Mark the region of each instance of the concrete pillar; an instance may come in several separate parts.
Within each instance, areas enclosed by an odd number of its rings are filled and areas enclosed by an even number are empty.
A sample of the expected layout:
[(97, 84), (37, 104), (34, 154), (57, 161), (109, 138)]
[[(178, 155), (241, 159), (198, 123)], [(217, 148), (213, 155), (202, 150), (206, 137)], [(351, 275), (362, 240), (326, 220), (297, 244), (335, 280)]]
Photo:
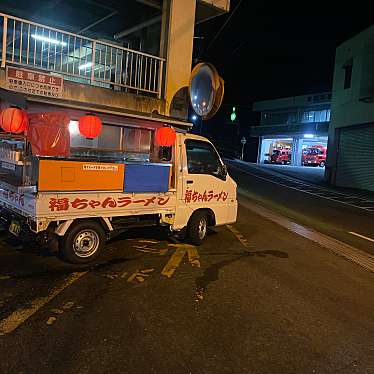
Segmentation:
[(325, 171), (325, 180), (329, 182), (330, 184), (335, 185), (336, 183), (336, 176), (337, 158), (337, 154), (339, 138), (337, 133), (332, 125), (330, 125), (328, 140), (327, 151), (327, 155)]
[(294, 166), (301, 166), (302, 154), (302, 143), (303, 143), (302, 139), (296, 137), (294, 138), (293, 139), (292, 150), (291, 165)]
[(258, 151), (257, 158), (257, 164), (261, 164), (262, 158), (263, 146), (262, 142), (263, 144), (263, 137), (259, 137)]
[[(161, 48), (161, 55), (167, 59), (164, 73), (165, 79), (165, 83), (163, 96), (166, 101), (165, 115), (170, 115), (170, 105), (176, 93), (182, 88), (188, 86), (191, 72), (193, 44), (196, 4), (196, 0), (164, 0), (162, 25)], [(185, 106), (179, 101), (180, 107)], [(187, 108), (185, 108), (186, 112), (187, 115)]]

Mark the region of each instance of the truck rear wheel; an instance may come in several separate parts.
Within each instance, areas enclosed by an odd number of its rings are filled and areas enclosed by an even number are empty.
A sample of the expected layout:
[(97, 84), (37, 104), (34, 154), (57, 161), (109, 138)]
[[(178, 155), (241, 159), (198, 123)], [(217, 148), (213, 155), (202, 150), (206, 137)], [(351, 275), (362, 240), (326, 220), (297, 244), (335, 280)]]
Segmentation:
[(193, 214), (190, 219), (187, 228), (187, 240), (192, 244), (197, 245), (201, 245), (203, 241), (206, 236), (208, 227), (208, 215), (203, 211), (198, 211)]
[(60, 245), (60, 254), (62, 255), (63, 259), (71, 263), (79, 264), (83, 264), (91, 262), (99, 255), (105, 245), (106, 237), (104, 230), (100, 224), (94, 221), (86, 220), (88, 221), (79, 221), (73, 224), (62, 238)]

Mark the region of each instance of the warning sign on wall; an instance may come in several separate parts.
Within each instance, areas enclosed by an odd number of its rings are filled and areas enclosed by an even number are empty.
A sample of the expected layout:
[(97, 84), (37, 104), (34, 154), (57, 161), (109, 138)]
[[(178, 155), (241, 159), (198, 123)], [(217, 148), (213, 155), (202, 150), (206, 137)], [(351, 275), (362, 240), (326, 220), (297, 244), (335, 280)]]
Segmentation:
[(63, 77), (57, 76), (19, 68), (8, 66), (6, 72), (6, 83), (8, 89), (28, 94), (37, 95), (48, 97), (60, 98), (63, 94)]

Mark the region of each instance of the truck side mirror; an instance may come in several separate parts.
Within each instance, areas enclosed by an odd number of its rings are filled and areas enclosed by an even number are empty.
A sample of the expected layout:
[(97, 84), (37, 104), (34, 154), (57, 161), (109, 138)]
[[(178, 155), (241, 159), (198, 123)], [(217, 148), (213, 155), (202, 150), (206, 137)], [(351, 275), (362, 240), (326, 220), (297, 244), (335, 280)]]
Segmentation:
[(226, 179), (227, 173), (228, 175), (227, 166), (224, 164), (222, 164), (221, 167), (221, 173), (220, 173), (223, 178)]

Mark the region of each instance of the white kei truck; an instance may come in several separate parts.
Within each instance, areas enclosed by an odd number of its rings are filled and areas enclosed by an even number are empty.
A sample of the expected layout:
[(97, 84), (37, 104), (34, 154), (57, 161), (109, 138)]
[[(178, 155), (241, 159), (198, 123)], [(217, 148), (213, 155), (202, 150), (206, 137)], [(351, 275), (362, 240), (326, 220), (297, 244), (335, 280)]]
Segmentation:
[[(226, 167), (212, 143), (204, 137), (191, 134), (170, 122), (166, 124), (159, 121), (143, 121), (141, 125), (133, 126), (123, 125), (103, 123), (101, 135), (94, 139), (88, 139), (79, 134), (77, 118), (72, 120), (63, 113), (30, 114), (30, 123), (27, 134), (17, 135), (0, 132), (0, 204), (2, 224), (13, 234), (21, 237), (27, 234), (46, 244), (56, 242), (62, 259), (71, 263), (84, 264), (94, 261), (103, 249), (108, 239), (130, 228), (157, 225), (166, 226), (173, 232), (183, 232), (187, 241), (195, 245), (200, 245), (207, 234), (208, 227), (235, 223), (237, 216), (237, 201), (236, 182), (228, 175)], [(174, 137), (172, 146), (166, 147), (156, 143), (156, 132), (163, 128), (173, 129)]]

